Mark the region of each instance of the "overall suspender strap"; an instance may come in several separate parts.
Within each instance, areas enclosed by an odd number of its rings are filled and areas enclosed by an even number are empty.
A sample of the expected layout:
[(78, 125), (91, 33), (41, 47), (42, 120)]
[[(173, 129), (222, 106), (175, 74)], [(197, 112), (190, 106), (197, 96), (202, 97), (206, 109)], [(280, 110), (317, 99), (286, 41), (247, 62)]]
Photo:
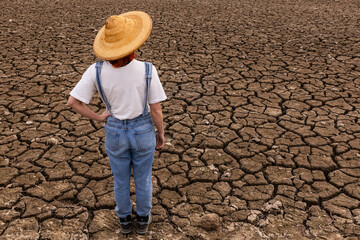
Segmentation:
[(111, 109), (110, 105), (106, 98), (101, 84), (100, 77), (101, 69), (103, 62), (104, 61), (98, 61), (95, 66), (96, 68), (96, 79), (98, 87), (99, 92), (101, 97), (103, 100), (105, 104), (107, 109), (112, 116)]
[(144, 115), (148, 114), (148, 98), (150, 86), (150, 84), (152, 77), (152, 63), (148, 62), (145, 62), (145, 67), (146, 85), (146, 93), (145, 104), (144, 111), (142, 115), (144, 116)]

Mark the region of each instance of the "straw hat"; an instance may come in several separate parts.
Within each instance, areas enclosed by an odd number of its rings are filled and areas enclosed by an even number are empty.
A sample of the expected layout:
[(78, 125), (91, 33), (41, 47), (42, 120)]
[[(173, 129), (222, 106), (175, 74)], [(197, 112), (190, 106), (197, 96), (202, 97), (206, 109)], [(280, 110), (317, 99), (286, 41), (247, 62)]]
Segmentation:
[(152, 21), (149, 15), (144, 12), (138, 11), (133, 11), (118, 15), (110, 16), (107, 20), (105, 26), (102, 27), (98, 33), (94, 41), (93, 47), (95, 55), (101, 59), (106, 60), (116, 60), (129, 55), (140, 47), (146, 40), (149, 36), (152, 29)]

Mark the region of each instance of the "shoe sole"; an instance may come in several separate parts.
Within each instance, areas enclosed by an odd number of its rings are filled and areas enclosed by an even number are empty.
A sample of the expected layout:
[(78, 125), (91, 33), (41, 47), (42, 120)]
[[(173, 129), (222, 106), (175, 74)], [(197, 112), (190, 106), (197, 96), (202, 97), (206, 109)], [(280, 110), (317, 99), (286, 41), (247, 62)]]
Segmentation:
[(150, 224), (152, 221), (152, 217), (150, 214), (150, 218), (147, 226), (145, 230), (140, 230), (140, 232), (137, 228), (136, 232), (139, 234), (144, 235), (148, 232), (148, 228)]
[(145, 235), (148, 231), (148, 228), (147, 228), (143, 231), (139, 231), (137, 230), (136, 232), (141, 235)]
[(121, 233), (126, 234), (128, 234), (132, 232), (132, 226), (129, 227), (131, 228), (123, 228), (122, 226), (120, 227)]
[(132, 229), (126, 230), (121, 229), (121, 233), (124, 234), (128, 234), (132, 232)]

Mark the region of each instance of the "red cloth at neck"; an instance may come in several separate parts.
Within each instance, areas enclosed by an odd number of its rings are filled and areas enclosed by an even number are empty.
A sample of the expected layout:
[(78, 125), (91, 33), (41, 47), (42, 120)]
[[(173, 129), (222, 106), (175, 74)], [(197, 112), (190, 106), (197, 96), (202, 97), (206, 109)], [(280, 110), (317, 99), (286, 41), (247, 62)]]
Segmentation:
[(126, 65), (132, 61), (135, 57), (135, 52), (134, 52), (129, 55), (123, 58), (116, 60), (109, 61), (112, 65), (113, 67), (117, 68), (122, 67)]

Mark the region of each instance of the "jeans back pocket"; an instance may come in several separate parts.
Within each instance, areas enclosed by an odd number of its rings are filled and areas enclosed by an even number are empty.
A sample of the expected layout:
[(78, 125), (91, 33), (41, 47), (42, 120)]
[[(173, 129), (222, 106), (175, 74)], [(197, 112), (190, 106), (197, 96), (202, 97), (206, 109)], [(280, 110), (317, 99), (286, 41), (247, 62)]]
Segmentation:
[(120, 145), (120, 133), (111, 128), (110, 128), (105, 125), (104, 129), (105, 131), (105, 150), (108, 151), (116, 151), (119, 149)]
[(137, 146), (137, 150), (144, 151), (148, 150), (152, 148), (155, 148), (156, 142), (156, 137), (154, 128), (152, 124), (147, 124), (146, 127), (138, 129), (134, 131), (134, 136)]

